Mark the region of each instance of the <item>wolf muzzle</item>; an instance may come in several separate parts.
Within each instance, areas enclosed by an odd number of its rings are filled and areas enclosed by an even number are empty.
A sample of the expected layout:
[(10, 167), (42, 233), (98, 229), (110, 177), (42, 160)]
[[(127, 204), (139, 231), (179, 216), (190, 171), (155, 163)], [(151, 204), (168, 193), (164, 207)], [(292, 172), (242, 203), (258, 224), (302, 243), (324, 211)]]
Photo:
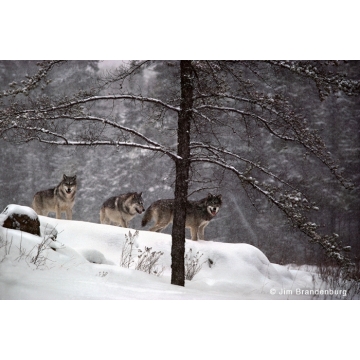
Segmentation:
[(209, 209), (212, 216), (215, 216), (218, 212), (219, 208), (217, 207), (210, 207)]

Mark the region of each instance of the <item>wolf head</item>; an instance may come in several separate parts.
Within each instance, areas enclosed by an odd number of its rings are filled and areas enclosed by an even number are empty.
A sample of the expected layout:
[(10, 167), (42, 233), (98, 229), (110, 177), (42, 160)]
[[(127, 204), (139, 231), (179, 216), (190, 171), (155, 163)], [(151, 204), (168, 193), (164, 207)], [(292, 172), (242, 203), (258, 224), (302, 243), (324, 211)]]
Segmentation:
[(133, 193), (130, 198), (130, 207), (132, 210), (133, 213), (134, 211), (134, 210), (139, 214), (143, 213), (145, 210), (143, 203), (142, 192), (140, 193)]
[(63, 186), (66, 193), (69, 194), (70, 194), (75, 191), (77, 185), (76, 180), (76, 175), (71, 177), (64, 174), (63, 177), (62, 186)]
[(209, 193), (206, 199), (206, 207), (208, 212), (211, 216), (215, 216), (218, 212), (219, 211), (222, 204), (222, 195), (213, 195)]

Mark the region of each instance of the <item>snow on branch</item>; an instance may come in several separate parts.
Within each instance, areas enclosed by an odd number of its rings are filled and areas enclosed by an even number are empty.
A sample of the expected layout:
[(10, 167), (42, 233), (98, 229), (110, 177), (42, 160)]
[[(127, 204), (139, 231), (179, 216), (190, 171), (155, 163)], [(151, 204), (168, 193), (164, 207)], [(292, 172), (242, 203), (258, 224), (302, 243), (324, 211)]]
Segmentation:
[(249, 112), (238, 109), (233, 107), (229, 107), (212, 105), (200, 105), (202, 106), (198, 106), (195, 110), (200, 111), (198, 110), (206, 109), (222, 111), (227, 112), (233, 112), (243, 116), (247, 116), (253, 118), (262, 122), (269, 131), (270, 133), (279, 138), (283, 140), (290, 141), (296, 141), (295, 137), (286, 136), (277, 132), (276, 131), (276, 130), (271, 127), (271, 122), (253, 112)]
[(26, 95), (32, 90), (39, 86), (40, 82), (43, 80), (45, 80), (47, 75), (54, 66), (65, 61), (44, 61), (39, 64), (39, 70), (35, 75), (31, 76), (27, 76), (27, 80), (23, 80), (20, 86), (16, 83), (11, 83), (10, 85), (11, 89), (0, 92), (0, 98), (4, 97), (13, 96), (20, 94), (24, 94)]
[[(159, 148), (162, 148), (162, 146), (156, 142), (150, 139), (139, 132), (135, 130), (117, 123), (101, 117), (91, 116), (79, 116), (75, 117), (68, 117), (76, 121), (88, 120), (96, 122), (100, 122), (100, 123), (126, 132), (134, 135), (140, 138), (146, 142)], [(173, 156), (177, 156), (174, 153)]]
[(24, 110), (23, 113), (31, 113), (38, 112), (49, 113), (49, 112), (62, 110), (87, 103), (95, 102), (102, 100), (112, 100), (110, 101), (119, 100), (134, 100), (142, 102), (146, 102), (154, 104), (159, 105), (173, 111), (179, 112), (181, 108), (173, 106), (162, 101), (158, 99), (147, 97), (138, 96), (129, 94), (115, 94), (113, 95), (104, 95), (92, 96), (84, 98), (74, 99), (76, 100), (67, 101), (64, 103), (38, 109), (32, 109)]
[(265, 100), (265, 106), (263, 103), (256, 101), (246, 100), (262, 107), (264, 107), (278, 117), (268, 119), (264, 116), (260, 116), (254, 111), (246, 111), (233, 107), (223, 106), (208, 104), (199, 105), (194, 109), (194, 113), (204, 118), (208, 121), (215, 122), (207, 115), (202, 115), (201, 110), (213, 110), (223, 112), (231, 112), (242, 116), (243, 117), (248, 117), (260, 122), (270, 133), (281, 140), (295, 142), (302, 146), (322, 162), (345, 188), (349, 189), (353, 189), (353, 184), (344, 178), (340, 172), (338, 166), (332, 158), (320, 136), (306, 126), (306, 122), (302, 117), (297, 115), (289, 109), (284, 112), (280, 113), (266, 105), (267, 100)]
[[(256, 163), (239, 155), (234, 153), (235, 152), (228, 151), (222, 148), (211, 146), (213, 145), (206, 144), (199, 142), (194, 142), (190, 144), (190, 148), (193, 149), (203, 149), (208, 151), (214, 154), (220, 154), (227, 155), (241, 161), (246, 163), (252, 167), (250, 168), (256, 168), (262, 172), (277, 180), (287, 186), (293, 189), (295, 188), (292, 185), (285, 181), (281, 179), (276, 175), (271, 172), (271, 171), (260, 165), (260, 163)], [(193, 155), (192, 158), (194, 162), (195, 160), (197, 155)]]
[(128, 63), (124, 63), (116, 68), (115, 70), (109, 70), (99, 81), (101, 88), (104, 88), (116, 82), (122, 87), (124, 81), (135, 74), (143, 68), (150, 60), (146, 60), (144, 61), (136, 62), (130, 65), (130, 67)]
[[(143, 139), (146, 139), (150, 145), (143, 144), (135, 142), (111, 140), (102, 140), (95, 138), (91, 138), (83, 140), (71, 140), (66, 137), (66, 135), (59, 133), (40, 127), (28, 126), (23, 126), (16, 123), (6, 129), (8, 132), (12, 129), (19, 130), (23, 130), (23, 134), (19, 136), (23, 140), (19, 142), (29, 142), (34, 140), (51, 145), (72, 146), (110, 146), (121, 147), (119, 146), (133, 147), (162, 153), (169, 156), (172, 160), (182, 159), (173, 152), (159, 144), (132, 130), (119, 126), (123, 130), (127, 130), (132, 133), (136, 133), (136, 135)], [(50, 138), (41, 137), (41, 134), (52, 137)], [(4, 131), (1, 131), (0, 136), (3, 136)], [(56, 139), (62, 139), (62, 141)]]
[(329, 92), (342, 91), (349, 96), (360, 95), (360, 81), (356, 80), (348, 79), (345, 75), (326, 72), (321, 69), (322, 63), (312, 64), (311, 62), (291, 61), (269, 61), (269, 63), (286, 69), (290, 71), (314, 80), (319, 92), (320, 99), (323, 100), (331, 93)]
[(109, 140), (79, 141), (64, 140), (63, 142), (59, 141), (55, 141), (38, 138), (40, 142), (49, 144), (50, 145), (56, 145), (79, 146), (114, 146), (119, 147), (123, 146), (128, 147), (133, 147), (152, 151), (161, 152), (168, 155), (170, 154), (160, 147), (151, 146), (138, 143), (122, 141)]

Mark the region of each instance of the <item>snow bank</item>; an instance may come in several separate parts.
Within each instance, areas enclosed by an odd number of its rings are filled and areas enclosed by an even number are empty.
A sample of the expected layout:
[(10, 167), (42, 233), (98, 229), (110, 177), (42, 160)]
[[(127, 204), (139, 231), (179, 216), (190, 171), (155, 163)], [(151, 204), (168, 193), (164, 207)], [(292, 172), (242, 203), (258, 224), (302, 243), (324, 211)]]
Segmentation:
[[(135, 263), (140, 250), (144, 251), (145, 247), (151, 247), (151, 251), (163, 251), (158, 263), (164, 270), (160, 277), (137, 270), (132, 266), (128, 269), (119, 266), (122, 251), (127, 235), (134, 234), (136, 230), (85, 222), (62, 220), (39, 216), (43, 233), (56, 234), (56, 239), (50, 236), (48, 245), (42, 252), (43, 262), (35, 263), (31, 261), (38, 251), (42, 238), (19, 231), (0, 228), (0, 236), (2, 243), (0, 250), (0, 299), (7, 299), (230, 299), (284, 299), (293, 297), (288, 292), (297, 289), (310, 289), (314, 287), (312, 274), (306, 271), (292, 270), (280, 265), (272, 264), (260, 250), (251, 245), (239, 243), (221, 243), (210, 241), (198, 241), (186, 240), (186, 253), (196, 259), (201, 268), (191, 281), (187, 280), (184, 288), (170, 284), (171, 268), (171, 237), (165, 234), (141, 231), (135, 241), (133, 251)], [(310, 298), (304, 296), (294, 298)]]

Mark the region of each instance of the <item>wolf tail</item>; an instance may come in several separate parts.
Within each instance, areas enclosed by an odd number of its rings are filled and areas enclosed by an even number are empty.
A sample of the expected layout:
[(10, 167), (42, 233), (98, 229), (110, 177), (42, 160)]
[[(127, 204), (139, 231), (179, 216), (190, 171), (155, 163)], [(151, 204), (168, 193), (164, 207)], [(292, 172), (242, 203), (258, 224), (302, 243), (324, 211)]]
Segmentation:
[(145, 213), (142, 219), (142, 224), (141, 222), (142, 227), (146, 226), (147, 225), (150, 220), (151, 222), (151, 220), (153, 216), (153, 210), (151, 205), (145, 212)]

